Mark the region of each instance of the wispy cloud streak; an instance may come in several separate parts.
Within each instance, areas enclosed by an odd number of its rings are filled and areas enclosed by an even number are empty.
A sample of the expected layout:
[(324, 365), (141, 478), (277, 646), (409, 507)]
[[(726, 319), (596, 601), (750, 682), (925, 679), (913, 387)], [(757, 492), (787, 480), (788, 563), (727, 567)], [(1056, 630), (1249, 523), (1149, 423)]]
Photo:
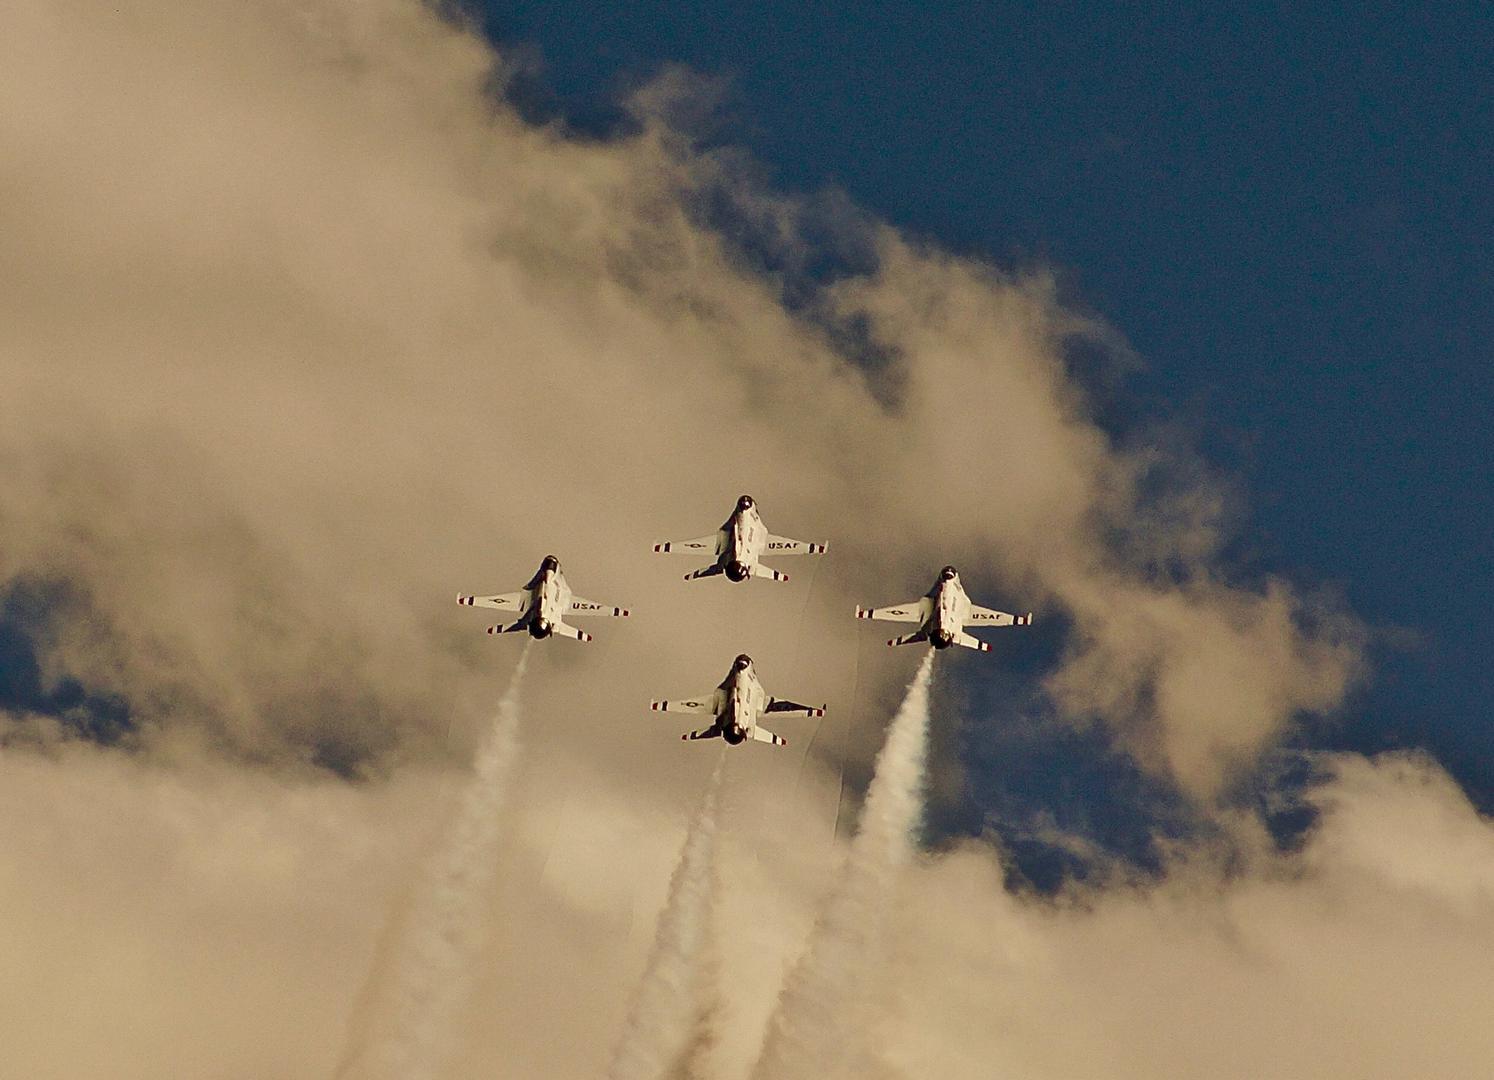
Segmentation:
[(608, 1072), (609, 1080), (655, 1080), (674, 1064), (677, 1071), (690, 1069), (684, 1058), (698, 1056), (701, 1028), (714, 1014), (715, 988), (709, 983), (712, 972), (711, 924), (716, 888), (716, 840), (720, 790), (725, 762), (724, 753), (717, 761), (699, 807), (690, 825), (670, 886), (648, 963)]
[(387, 958), (376, 961), (365, 993), (372, 1021), (351, 1039), (336, 1076), (374, 1080), (435, 1080), (456, 1052), (457, 1018), (474, 984), (474, 966), (488, 935), (485, 908), (492, 891), (503, 832), (503, 812), (519, 747), (519, 699), (532, 645), (528, 640), (474, 761), (472, 774), (460, 794), (447, 831), (432, 856), (411, 903), (394, 929), (394, 945)]
[(841, 875), (815, 927), (805, 953), (790, 974), (770, 1021), (762, 1052), (752, 1075), (754, 1080), (805, 1080), (841, 1076), (857, 1048), (854, 1040), (868, 1032), (874, 989), (885, 950), (885, 935), (899, 876), (914, 851), (914, 835), (922, 813), (933, 652), (929, 650), (907, 691), (878, 757), (857, 830)]

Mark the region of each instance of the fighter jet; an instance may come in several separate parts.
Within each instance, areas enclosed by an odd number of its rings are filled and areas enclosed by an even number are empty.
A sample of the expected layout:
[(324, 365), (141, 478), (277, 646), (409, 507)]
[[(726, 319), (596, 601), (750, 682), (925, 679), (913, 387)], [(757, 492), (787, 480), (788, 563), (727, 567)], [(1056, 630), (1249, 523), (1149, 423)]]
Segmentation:
[(609, 606), (574, 596), (555, 556), (547, 555), (542, 561), (537, 572), (521, 591), (489, 596), (458, 595), (457, 602), (462, 605), (486, 607), (516, 614), (517, 618), (511, 623), (488, 627), (488, 634), (500, 634), (527, 630), (533, 639), (541, 639), (554, 635), (573, 638), (586, 643), (593, 640), (592, 635), (566, 624), (565, 617), (589, 616), (628, 617), (629, 609)]
[(743, 654), (736, 658), (726, 678), (717, 689), (693, 698), (652, 701), (650, 708), (656, 711), (709, 715), (716, 718), (711, 726), (680, 736), (686, 741), (721, 737), (734, 746), (748, 739), (779, 746), (787, 745), (786, 740), (758, 724), (759, 717), (768, 713), (790, 716), (817, 717), (824, 715), (824, 707), (811, 707), (769, 696), (758, 679), (750, 656)]
[(966, 626), (1023, 626), (1032, 624), (1032, 613), (1014, 615), (974, 605), (967, 596), (954, 566), (944, 566), (932, 589), (923, 598), (906, 604), (872, 609), (856, 607), (857, 618), (919, 623), (918, 631), (888, 641), (889, 646), (928, 641), (938, 650), (956, 645), (989, 652), (992, 646), (963, 631)]
[(729, 519), (716, 532), (696, 539), (654, 544), (653, 551), (662, 553), (681, 552), (709, 555), (716, 561), (684, 576), (688, 580), (724, 574), (731, 582), (740, 582), (750, 577), (787, 581), (788, 575), (761, 565), (760, 558), (770, 556), (825, 553), (828, 545), (795, 540), (769, 534), (750, 495), (741, 495)]

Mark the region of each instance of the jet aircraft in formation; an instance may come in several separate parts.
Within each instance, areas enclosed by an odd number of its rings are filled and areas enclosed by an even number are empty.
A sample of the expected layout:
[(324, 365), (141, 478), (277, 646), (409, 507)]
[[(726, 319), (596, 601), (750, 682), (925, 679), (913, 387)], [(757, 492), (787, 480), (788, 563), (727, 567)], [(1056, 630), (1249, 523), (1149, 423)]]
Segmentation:
[(761, 726), (758, 721), (765, 714), (804, 717), (823, 717), (826, 708), (809, 706), (768, 695), (757, 676), (752, 658), (744, 653), (736, 658), (724, 681), (715, 690), (691, 698), (656, 700), (649, 706), (656, 711), (714, 716), (714, 723), (705, 728), (685, 733), (681, 740), (697, 740), (721, 737), (734, 746), (750, 739), (779, 746), (787, 745), (786, 740)]
[(517, 614), (515, 622), (488, 627), (488, 634), (510, 633), (527, 630), (533, 639), (541, 639), (555, 635), (588, 642), (593, 636), (566, 623), (565, 617), (590, 616), (626, 617), (630, 614), (628, 609), (600, 604), (574, 595), (554, 555), (547, 555), (542, 561), (537, 572), (521, 591), (487, 596), (458, 595), (457, 602), (463, 605), (484, 607)]
[(694, 539), (655, 544), (653, 551), (660, 553), (679, 552), (711, 556), (713, 563), (685, 575), (685, 581), (724, 574), (731, 582), (740, 582), (750, 578), (767, 578), (779, 581), (789, 581), (788, 575), (762, 565), (760, 561), (764, 556), (822, 554), (828, 549), (826, 544), (794, 540), (768, 533), (751, 495), (741, 495), (731, 515), (715, 533)]
[(968, 598), (954, 566), (944, 566), (931, 589), (923, 598), (904, 604), (872, 609), (856, 607), (857, 618), (913, 623), (920, 624), (915, 632), (889, 640), (889, 646), (928, 641), (938, 650), (957, 645), (982, 651), (991, 651), (989, 644), (963, 631), (966, 626), (1030, 626), (1032, 613), (1015, 615), (975, 605)]
[[(750, 740), (781, 746), (787, 741), (757, 723), (764, 714), (809, 717), (824, 716), (825, 709), (770, 697), (758, 679), (751, 656), (739, 654), (725, 680), (713, 691), (691, 698), (653, 701), (651, 709), (713, 716), (711, 726), (682, 735), (684, 741), (721, 737), (732, 746)], [(708, 555), (715, 561), (686, 575), (685, 581), (724, 574), (733, 583), (756, 577), (787, 581), (788, 576), (761, 564), (762, 557), (825, 553), (827, 545), (768, 534), (752, 496), (742, 494), (728, 520), (715, 533), (692, 540), (655, 544), (654, 552), (681, 552)], [(918, 624), (916, 631), (889, 641), (890, 646), (928, 641), (936, 650), (956, 645), (988, 652), (992, 646), (964, 631), (967, 626), (1030, 626), (1033, 613), (1015, 615), (972, 604), (954, 567), (946, 565), (926, 596), (906, 604), (871, 609), (856, 607), (856, 617)], [(512, 622), (489, 627), (490, 635), (526, 631), (536, 640), (556, 635), (590, 642), (593, 636), (566, 623), (566, 617), (591, 616), (627, 617), (630, 611), (574, 596), (555, 556), (547, 555), (523, 590), (489, 596), (458, 595), (458, 604), (491, 608), (517, 616)]]

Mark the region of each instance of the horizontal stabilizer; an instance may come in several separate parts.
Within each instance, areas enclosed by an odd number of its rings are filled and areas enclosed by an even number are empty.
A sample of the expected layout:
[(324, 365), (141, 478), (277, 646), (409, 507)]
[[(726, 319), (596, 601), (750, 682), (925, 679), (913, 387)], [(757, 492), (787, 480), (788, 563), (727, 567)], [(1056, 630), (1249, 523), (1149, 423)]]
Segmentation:
[(491, 635), (516, 632), (526, 630), (528, 626), (527, 620), (521, 620), (510, 624), (491, 626), (487, 628), (487, 633)]
[(895, 638), (888, 641), (888, 646), (896, 646), (928, 641), (929, 637), (927, 633), (923, 631), (919, 631), (914, 633)]
[(777, 581), (789, 581), (789, 575), (780, 572), (759, 564), (756, 564), (750, 567), (750, 575), (754, 578), (769, 579)]
[(967, 633), (961, 633), (954, 636), (953, 643), (964, 647), (973, 649), (984, 652), (989, 652), (993, 649), (991, 645)]
[(684, 580), (688, 581), (722, 574), (725, 570), (718, 564), (713, 564), (710, 566), (704, 567), (685, 575)]
[(682, 741), (690, 741), (715, 738), (720, 737), (721, 733), (719, 728), (714, 726), (709, 728), (696, 731), (687, 732), (681, 736)]
[(772, 699), (764, 711), (765, 713), (782, 714), (811, 717), (821, 717), (825, 715), (825, 706), (815, 707), (804, 705), (789, 700)]
[(765, 743), (778, 746), (787, 746), (787, 740), (770, 731), (759, 726), (753, 726), (752, 736), (754, 740)]

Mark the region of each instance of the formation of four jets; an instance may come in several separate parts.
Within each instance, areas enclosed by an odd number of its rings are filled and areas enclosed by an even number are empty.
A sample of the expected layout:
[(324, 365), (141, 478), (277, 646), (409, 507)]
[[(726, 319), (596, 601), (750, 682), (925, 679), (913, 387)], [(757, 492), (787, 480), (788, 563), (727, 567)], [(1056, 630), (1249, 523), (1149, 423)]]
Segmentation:
[[(724, 681), (714, 690), (691, 698), (652, 701), (652, 710), (713, 716), (710, 726), (683, 734), (684, 741), (719, 737), (734, 745), (750, 740), (781, 746), (787, 741), (759, 724), (765, 714), (807, 717), (823, 716), (826, 709), (771, 697), (757, 677), (751, 656), (738, 655)], [(737, 583), (755, 577), (787, 582), (789, 576), (760, 563), (764, 556), (823, 554), (828, 546), (769, 534), (751, 496), (740, 496), (730, 517), (712, 534), (689, 540), (654, 544), (654, 552), (709, 555), (714, 561), (684, 576), (686, 580), (722, 575)], [(989, 652), (992, 646), (964, 631), (967, 626), (1022, 626), (1031, 624), (1032, 613), (1015, 615), (972, 604), (953, 566), (944, 566), (930, 591), (917, 601), (880, 608), (856, 608), (856, 617), (917, 624), (917, 630), (889, 641), (889, 646), (925, 642), (940, 650), (955, 645)], [(594, 616), (627, 617), (629, 609), (602, 604), (574, 595), (555, 556), (547, 555), (530, 581), (519, 591), (488, 596), (458, 595), (458, 604), (490, 608), (514, 615), (513, 621), (489, 627), (490, 635), (526, 631), (536, 640), (556, 635), (589, 642), (593, 636), (567, 623), (567, 617)]]

